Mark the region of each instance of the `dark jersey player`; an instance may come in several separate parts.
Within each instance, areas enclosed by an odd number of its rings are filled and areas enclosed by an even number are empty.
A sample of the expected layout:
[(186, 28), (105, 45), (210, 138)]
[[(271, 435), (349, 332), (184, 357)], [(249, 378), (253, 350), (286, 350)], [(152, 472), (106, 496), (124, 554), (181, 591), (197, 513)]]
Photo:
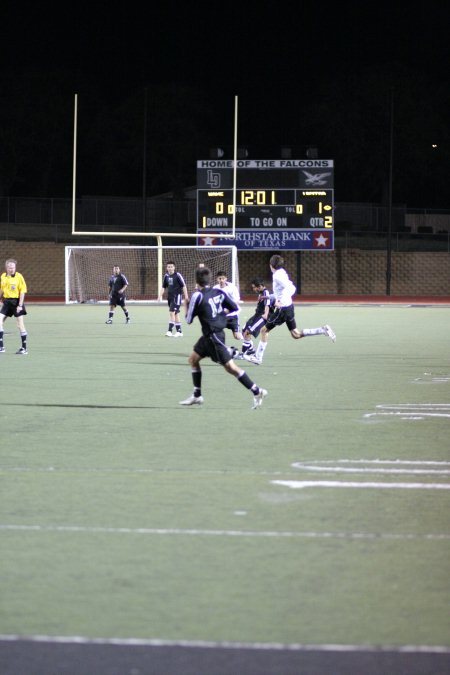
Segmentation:
[(126, 299), (125, 292), (128, 285), (128, 281), (125, 275), (120, 270), (120, 266), (113, 266), (113, 273), (110, 278), (108, 286), (109, 290), (109, 300), (110, 304), (109, 315), (106, 324), (112, 324), (114, 314), (116, 306), (120, 306), (125, 316), (126, 324), (130, 324), (130, 319), (126, 304)]
[[(169, 261), (166, 266), (166, 272), (164, 276), (162, 286), (157, 300), (161, 302), (165, 291), (167, 288), (167, 301), (169, 309), (169, 322), (168, 329), (165, 335), (168, 337), (183, 337), (180, 320), (180, 308), (184, 297), (186, 303), (189, 298), (185, 281), (182, 275), (176, 271), (176, 267), (174, 261)], [(175, 326), (175, 334), (172, 333)]]
[(191, 325), (197, 316), (202, 328), (202, 335), (196, 343), (189, 358), (194, 389), (191, 397), (179, 402), (182, 405), (190, 406), (196, 404), (202, 404), (204, 400), (201, 392), (202, 372), (199, 362), (206, 357), (223, 366), (228, 373), (236, 377), (241, 384), (253, 393), (253, 409), (260, 407), (268, 392), (254, 383), (245, 372), (235, 364), (225, 343), (225, 335), (224, 330), (227, 323), (227, 312), (235, 312), (239, 307), (223, 290), (210, 287), (211, 271), (205, 267), (196, 270), (196, 280), (197, 288), (192, 295), (188, 306), (186, 302), (186, 322)]
[(258, 298), (255, 310), (253, 316), (248, 319), (245, 324), (243, 330), (242, 356), (255, 354), (252, 338), (257, 338), (262, 328), (266, 323), (269, 316), (273, 311), (274, 298), (266, 287), (264, 282), (258, 278), (254, 278), (251, 283), (253, 292), (257, 294)]

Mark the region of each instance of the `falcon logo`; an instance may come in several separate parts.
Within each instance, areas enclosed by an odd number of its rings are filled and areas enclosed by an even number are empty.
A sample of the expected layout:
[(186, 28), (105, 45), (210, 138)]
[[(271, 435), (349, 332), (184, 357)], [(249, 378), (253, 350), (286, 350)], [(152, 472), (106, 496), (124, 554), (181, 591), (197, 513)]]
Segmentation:
[(325, 178), (331, 175), (331, 172), (317, 173), (312, 173), (302, 170), (306, 177), (305, 184), (315, 186), (325, 185), (327, 182)]

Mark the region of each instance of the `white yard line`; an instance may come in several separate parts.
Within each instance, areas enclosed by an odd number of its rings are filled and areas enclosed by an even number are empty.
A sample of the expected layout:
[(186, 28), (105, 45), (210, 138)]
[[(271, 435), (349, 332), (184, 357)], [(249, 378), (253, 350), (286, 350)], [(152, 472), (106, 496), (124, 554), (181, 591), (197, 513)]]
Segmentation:
[(364, 540), (450, 540), (450, 534), (402, 534), (350, 532), (284, 531), (222, 530), (167, 528), (138, 528), (116, 527), (98, 527), (63, 525), (13, 524), (0, 524), (0, 531), (25, 531), (47, 533), (117, 534), (124, 534), (153, 536), (157, 535), (176, 536), (221, 537), (270, 538), (284, 538)]
[[(339, 459), (337, 460), (324, 460), (297, 462), (291, 464), (292, 468), (298, 469), (307, 472), (312, 472), (366, 474), (377, 474), (408, 475), (412, 474), (433, 475), (440, 475), (444, 476), (450, 474), (450, 462), (446, 461), (399, 460), (381, 460), (357, 459), (353, 460), (347, 459)], [(406, 468), (408, 467), (422, 467), (420, 468)]]
[(322, 488), (336, 488), (377, 489), (413, 489), (436, 490), (450, 490), (450, 483), (446, 484), (442, 483), (399, 483), (363, 482), (335, 481), (308, 481), (292, 480), (288, 481), (276, 480), (270, 483), (280, 485), (296, 489), (324, 487)]
[(376, 406), (377, 412), (363, 414), (365, 419), (381, 416), (387, 416), (400, 417), (403, 419), (421, 420), (427, 417), (432, 418), (450, 418), (450, 403), (403, 403), (401, 404), (380, 404)]

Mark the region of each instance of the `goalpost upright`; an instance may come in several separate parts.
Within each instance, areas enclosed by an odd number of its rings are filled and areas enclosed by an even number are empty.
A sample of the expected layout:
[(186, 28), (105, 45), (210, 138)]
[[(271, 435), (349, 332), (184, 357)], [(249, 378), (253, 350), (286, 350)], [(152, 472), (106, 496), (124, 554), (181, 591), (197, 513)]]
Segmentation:
[[(76, 225), (76, 185), (77, 163), (77, 131), (78, 109), (78, 94), (75, 94), (74, 105), (74, 129), (73, 152), (73, 183), (72, 206), (72, 235), (84, 235), (116, 237), (155, 237), (157, 240), (157, 245), (162, 247), (162, 237), (173, 237), (198, 238), (198, 233), (156, 232), (113, 231), (77, 230)], [(236, 193), (237, 163), (237, 126), (238, 104), (238, 97), (235, 95), (234, 134), (234, 161), (233, 184), (233, 208), (232, 229), (231, 233), (220, 233), (222, 239), (235, 239)]]
[[(157, 263), (158, 271), (158, 278), (162, 280), (163, 272), (163, 237), (192, 238), (198, 239), (198, 233), (160, 232), (153, 232), (115, 231), (77, 230), (76, 225), (76, 193), (77, 159), (78, 94), (75, 94), (74, 105), (74, 125), (73, 148), (73, 183), (72, 206), (72, 236), (85, 235), (108, 237), (155, 237), (158, 251)], [(232, 229), (231, 233), (220, 235), (222, 239), (235, 239), (236, 209), (237, 158), (238, 101), (238, 97), (235, 95), (234, 120), (234, 160), (233, 183), (233, 206)], [(233, 265), (233, 277), (235, 277), (233, 283), (239, 284), (237, 270), (237, 249), (235, 249), (233, 254), (235, 262)], [(67, 299), (68, 261), (66, 254), (66, 303)], [(207, 249), (213, 247), (203, 246), (199, 248)]]

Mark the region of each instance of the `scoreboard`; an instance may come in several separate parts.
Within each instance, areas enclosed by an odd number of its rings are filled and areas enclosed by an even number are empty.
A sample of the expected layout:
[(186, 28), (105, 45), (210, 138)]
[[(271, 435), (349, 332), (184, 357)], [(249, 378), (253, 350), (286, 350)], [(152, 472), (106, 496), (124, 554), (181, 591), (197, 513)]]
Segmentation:
[[(233, 244), (242, 249), (332, 250), (334, 246), (334, 217), (333, 160), (307, 159), (287, 159), (283, 160), (238, 160), (236, 171), (236, 190), (233, 189), (234, 177), (234, 160), (198, 160), (197, 165), (197, 233), (200, 244)], [(232, 234), (235, 219), (235, 238), (222, 238), (221, 234)]]

